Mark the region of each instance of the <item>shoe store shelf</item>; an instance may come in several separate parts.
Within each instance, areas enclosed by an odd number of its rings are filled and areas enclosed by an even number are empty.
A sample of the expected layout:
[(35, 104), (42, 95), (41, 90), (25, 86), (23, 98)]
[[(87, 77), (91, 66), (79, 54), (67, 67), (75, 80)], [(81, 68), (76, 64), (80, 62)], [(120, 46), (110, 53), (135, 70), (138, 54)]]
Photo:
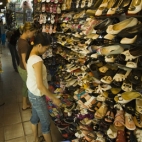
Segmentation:
[[(135, 0), (128, 1), (120, 0), (115, 1), (107, 0), (90, 0), (92, 1), (84, 0), (59, 0), (60, 3), (56, 4), (56, 0), (54, 1), (40, 3), (42, 8), (44, 9), (44, 4), (47, 4), (47, 11), (39, 14), (46, 14), (46, 21), (42, 22), (42, 16), (40, 15), (36, 20), (42, 25), (42, 31), (51, 34), (54, 43), (52, 48), (54, 59), (46, 58), (46, 63), (50, 64), (49, 72), (53, 72), (49, 86), (52, 91), (62, 102), (62, 107), (59, 109), (54, 106), (50, 101), (48, 107), (52, 118), (65, 140), (69, 140), (72, 142), (89, 141), (93, 140), (107, 142), (117, 141), (118, 139), (122, 139), (125, 141), (142, 141), (137, 134), (142, 134), (142, 113), (141, 109), (142, 105), (142, 76), (141, 72), (142, 68), (142, 23), (141, 25), (142, 17), (141, 12), (142, 0), (139, 0), (139, 4), (135, 2)], [(54, 19), (51, 20), (51, 15), (55, 13), (48, 10), (53, 10), (59, 4), (60, 4), (61, 14), (56, 13)], [(112, 12), (112, 8), (116, 8), (118, 5), (119, 9), (115, 9), (119, 14), (108, 15), (107, 13)], [(131, 11), (132, 5), (139, 10), (137, 11)], [(52, 32), (53, 28), (56, 24), (56, 32)], [(38, 3), (35, 8), (39, 8)], [(55, 19), (56, 22), (52, 24)]]

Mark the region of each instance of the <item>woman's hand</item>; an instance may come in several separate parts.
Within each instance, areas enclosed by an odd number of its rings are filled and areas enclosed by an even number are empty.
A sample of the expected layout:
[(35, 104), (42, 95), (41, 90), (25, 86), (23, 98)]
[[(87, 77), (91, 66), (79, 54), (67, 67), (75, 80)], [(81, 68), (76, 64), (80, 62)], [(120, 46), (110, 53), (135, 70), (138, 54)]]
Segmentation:
[(52, 99), (53, 104), (59, 107), (61, 106), (61, 102), (58, 98), (54, 97), (54, 99)]

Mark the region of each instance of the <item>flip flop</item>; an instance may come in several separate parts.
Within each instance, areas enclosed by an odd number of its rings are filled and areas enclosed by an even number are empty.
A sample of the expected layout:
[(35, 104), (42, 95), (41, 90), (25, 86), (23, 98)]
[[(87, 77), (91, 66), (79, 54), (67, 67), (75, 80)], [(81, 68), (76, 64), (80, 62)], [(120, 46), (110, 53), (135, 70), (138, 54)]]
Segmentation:
[(113, 126), (115, 125), (110, 125), (109, 129), (107, 131), (107, 136), (112, 139), (115, 139), (117, 136), (117, 129)]
[(133, 119), (131, 114), (127, 113), (125, 113), (125, 126), (128, 130), (132, 130), (132, 131), (136, 129), (136, 127)]
[(115, 116), (114, 124), (116, 127), (120, 127), (124, 126), (124, 111), (122, 110), (117, 110), (117, 112)]
[(24, 111), (32, 108), (30, 107), (28, 107), (25, 109), (22, 108), (23, 112)]
[(45, 142), (45, 140), (43, 136), (39, 136), (39, 138), (38, 136), (39, 142)]

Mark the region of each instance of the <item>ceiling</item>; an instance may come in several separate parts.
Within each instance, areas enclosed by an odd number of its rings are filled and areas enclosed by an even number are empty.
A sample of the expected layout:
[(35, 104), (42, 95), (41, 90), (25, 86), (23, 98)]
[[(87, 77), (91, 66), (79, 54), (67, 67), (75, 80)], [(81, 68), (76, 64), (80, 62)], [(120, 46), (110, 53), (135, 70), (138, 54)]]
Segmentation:
[(3, 2), (3, 5), (0, 5), (0, 9), (4, 9), (5, 5), (6, 7), (7, 0), (0, 0), (0, 2)]

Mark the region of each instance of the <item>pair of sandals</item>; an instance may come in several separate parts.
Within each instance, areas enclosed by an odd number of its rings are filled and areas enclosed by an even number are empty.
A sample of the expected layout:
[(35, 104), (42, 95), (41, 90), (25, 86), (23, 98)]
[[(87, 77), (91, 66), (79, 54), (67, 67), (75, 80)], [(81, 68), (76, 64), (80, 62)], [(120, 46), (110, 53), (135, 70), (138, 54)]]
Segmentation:
[(114, 121), (114, 125), (119, 128), (123, 128), (125, 126), (127, 129), (132, 131), (136, 129), (136, 126), (133, 119), (132, 114), (126, 113), (125, 111), (125, 114), (122, 108), (121, 106), (119, 110), (117, 110)]

